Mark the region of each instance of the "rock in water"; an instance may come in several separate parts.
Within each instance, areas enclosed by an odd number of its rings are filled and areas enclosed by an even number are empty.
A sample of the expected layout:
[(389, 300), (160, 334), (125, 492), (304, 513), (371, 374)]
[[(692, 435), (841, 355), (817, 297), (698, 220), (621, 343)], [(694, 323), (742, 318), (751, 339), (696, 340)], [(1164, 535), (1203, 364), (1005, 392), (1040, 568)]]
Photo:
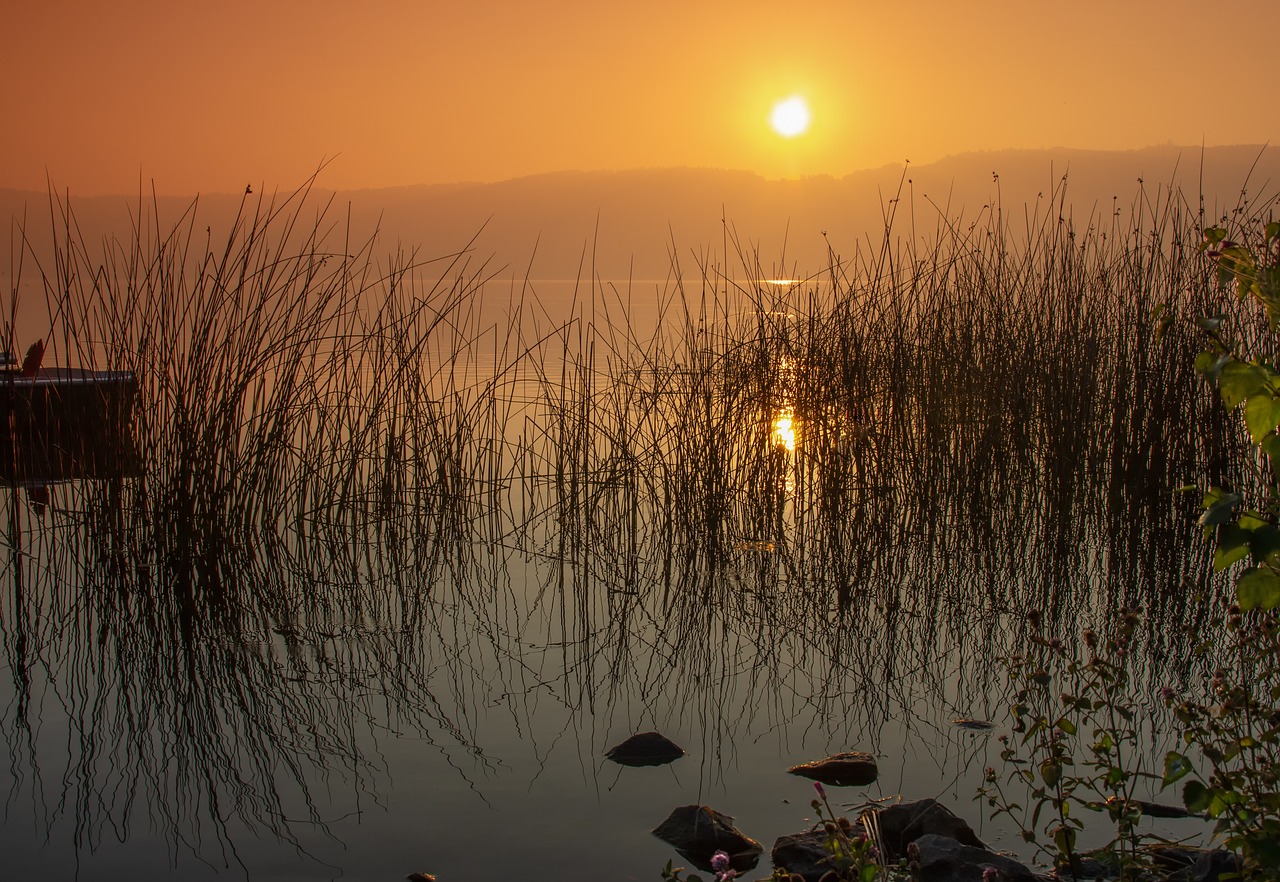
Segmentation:
[(979, 839), (969, 824), (942, 804), (931, 798), (917, 801), (887, 806), (879, 810), (876, 817), (882, 842), (890, 861), (895, 861), (905, 855), (908, 845), (923, 835), (934, 834), (951, 838), (963, 845), (985, 849), (986, 845)]
[(859, 752), (846, 752), (833, 755), (825, 759), (794, 766), (788, 769), (789, 773), (809, 778), (831, 786), (857, 786), (871, 784), (877, 779), (878, 771), (874, 758), (870, 754)]
[(952, 838), (933, 834), (927, 834), (915, 840), (908, 850), (913, 882), (982, 882), (986, 868), (994, 868), (1003, 882), (1036, 882), (1036, 877), (1027, 867), (1009, 858), (973, 846), (963, 845)]
[(683, 856), (703, 871), (712, 871), (711, 860), (716, 851), (724, 851), (729, 855), (732, 868), (741, 873), (755, 868), (763, 849), (760, 843), (740, 832), (732, 823), (733, 819), (706, 806), (687, 805), (675, 808), (665, 821), (652, 831), (653, 835), (673, 846)]
[(684, 750), (659, 733), (655, 732), (642, 732), (634, 735), (609, 750), (605, 755), (609, 760), (623, 765), (636, 767), (668, 764), (685, 755)]
[[(828, 834), (823, 830), (813, 830), (805, 832), (781, 836), (776, 840), (771, 853), (772, 861), (776, 868), (783, 868), (790, 874), (801, 877), (806, 882), (819, 882), (828, 873), (838, 869), (827, 846)], [(849, 836), (855, 835), (855, 831), (849, 828)], [(847, 822), (841, 817), (840, 822)]]

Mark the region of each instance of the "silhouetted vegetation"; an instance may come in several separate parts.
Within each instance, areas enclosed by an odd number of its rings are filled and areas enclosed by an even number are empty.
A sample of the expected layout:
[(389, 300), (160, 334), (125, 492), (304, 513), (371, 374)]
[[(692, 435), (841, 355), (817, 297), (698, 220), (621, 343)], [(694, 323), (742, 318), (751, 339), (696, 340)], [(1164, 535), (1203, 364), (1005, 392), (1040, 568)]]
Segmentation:
[[(140, 385), (134, 430), (144, 465), (140, 478), (61, 485), (41, 512), (15, 487), (7, 496), (7, 596), (0, 628), (15, 698), (3, 711), (16, 793), (43, 803), (44, 822), (71, 817), (78, 850), (144, 815), (167, 831), (175, 850), (233, 862), (236, 834), (246, 828), (292, 839), (298, 824), (323, 826), (315, 782), (341, 776), (358, 804), (377, 801), (377, 730), (385, 713), (483, 769), (493, 765), (472, 716), (495, 682), (517, 703), (539, 689), (576, 718), (602, 702), (630, 701), (674, 715), (696, 707), (709, 737), (731, 743), (744, 718), (874, 743), (883, 720), (925, 701), (943, 710), (987, 703), (1001, 684), (993, 659), (1025, 639), (1024, 611), (1042, 609), (1050, 626), (1144, 608), (1146, 674), (1188, 676), (1182, 624), (1211, 616), (1209, 552), (1187, 542), (1196, 503), (1172, 492), (1198, 474), (1243, 486), (1254, 482), (1248, 436), (1217, 407), (1192, 366), (1200, 346), (1190, 319), (1233, 307), (1206, 294), (1199, 216), (1176, 195), (1139, 193), (1130, 212), (1073, 221), (1062, 190), (1014, 221), (996, 205), (971, 221), (942, 217), (931, 234), (900, 240), (890, 215), (884, 237), (789, 285), (772, 284), (757, 255), (727, 235), (725, 253), (673, 269), (652, 324), (626, 305), (637, 295), (590, 276), (568, 314), (527, 292), (496, 326), (482, 319), (488, 270), (468, 253), (428, 262), (411, 253), (378, 258), (376, 241), (352, 243), (305, 190), (276, 201), (247, 202), (226, 242), (202, 237), (196, 205), (170, 230), (139, 215), (133, 237), (91, 252), (68, 209), (55, 202), (59, 246), (36, 268), (59, 321), (54, 350), (64, 361), (136, 371)], [(34, 718), (55, 691), (74, 743), (68, 760), (40, 755)]]

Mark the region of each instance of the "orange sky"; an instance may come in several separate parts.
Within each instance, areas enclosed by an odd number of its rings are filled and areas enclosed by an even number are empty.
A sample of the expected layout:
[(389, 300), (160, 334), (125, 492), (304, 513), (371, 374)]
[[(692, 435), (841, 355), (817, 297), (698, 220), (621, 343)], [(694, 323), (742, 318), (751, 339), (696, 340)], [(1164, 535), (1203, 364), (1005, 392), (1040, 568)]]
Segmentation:
[[(1280, 131), (1274, 55), (1280, 5), (1274, 0), (1213, 4), (1201, 0), (1042, 2), (749, 2), (558, 0), (442, 3), (381, 0), (219, 0), (205, 3), (47, 0), (9, 4), (5, 11), (0, 185), (45, 190), (47, 179), (74, 194), (136, 193), (141, 180), (166, 195), (238, 190), (246, 184), (291, 189), (328, 156), (322, 187), (351, 188), (469, 180), (490, 181), (553, 170), (685, 166), (749, 169), (770, 177), (845, 173), (909, 159), (920, 164), (960, 151), (1024, 147), (1130, 148), (1169, 142), (1188, 145), (1276, 142)], [(772, 103), (795, 92), (807, 96), (814, 116), (810, 133), (789, 142), (771, 133), (766, 122)]]

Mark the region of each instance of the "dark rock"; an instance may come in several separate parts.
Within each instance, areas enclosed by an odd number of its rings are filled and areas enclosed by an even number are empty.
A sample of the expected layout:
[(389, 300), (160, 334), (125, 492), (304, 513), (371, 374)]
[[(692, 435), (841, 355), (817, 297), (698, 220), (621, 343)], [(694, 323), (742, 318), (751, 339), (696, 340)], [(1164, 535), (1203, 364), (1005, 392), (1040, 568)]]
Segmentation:
[[(1149, 845), (1142, 849), (1154, 868), (1170, 873), (1191, 868), (1203, 850), (1192, 846), (1172, 845), (1161, 845)], [(1111, 875), (1118, 875), (1118, 862), (1114, 854), (1110, 854), (1110, 858), (1113, 864), (1117, 864), (1116, 872)]]
[(922, 835), (935, 834), (952, 838), (962, 844), (982, 849), (987, 848), (967, 823), (934, 799), (924, 799), (919, 801), (888, 806), (879, 810), (876, 816), (880, 832), (880, 838), (888, 859), (893, 862), (904, 856), (908, 845)]
[(978, 847), (963, 844), (950, 837), (926, 833), (912, 842), (908, 852), (913, 882), (983, 882), (983, 872), (989, 867), (998, 870), (1000, 882), (1036, 882), (1036, 877), (1031, 870), (1014, 860)]
[(1220, 850), (1202, 851), (1196, 855), (1193, 863), (1169, 875), (1169, 882), (1219, 882), (1225, 878), (1238, 878), (1243, 869), (1240, 857), (1228, 851)]
[(724, 851), (729, 855), (732, 868), (742, 873), (755, 867), (763, 850), (762, 845), (739, 831), (732, 823), (733, 819), (706, 806), (688, 805), (676, 808), (652, 833), (675, 848), (680, 854), (700, 869), (710, 872), (712, 855), (717, 851)]
[[(1224, 850), (1209, 850), (1190, 846), (1169, 844), (1144, 846), (1142, 850), (1145, 861), (1154, 872), (1153, 876), (1143, 877), (1173, 882), (1220, 882), (1221, 877), (1240, 873), (1241, 865), (1239, 856)], [(1061, 859), (1057, 863), (1056, 878), (1065, 882), (1075, 879), (1081, 882), (1094, 882), (1099, 879), (1114, 880), (1119, 878), (1121, 871), (1118, 855), (1114, 852), (1103, 849), (1079, 855), (1077, 870), (1073, 877)]]
[(1118, 878), (1119, 871), (1114, 861), (1100, 860), (1094, 857), (1076, 856), (1076, 870), (1073, 874), (1062, 859), (1057, 860), (1054, 878), (1059, 882), (1096, 882), (1102, 880)]
[(878, 769), (874, 759), (870, 754), (859, 752), (846, 752), (833, 755), (825, 759), (794, 766), (788, 769), (789, 773), (816, 780), (824, 784), (835, 786), (853, 786), (866, 785), (874, 782), (878, 775)]
[(824, 830), (815, 830), (807, 832), (780, 836), (776, 841), (771, 852), (772, 862), (775, 868), (784, 868), (788, 873), (800, 876), (807, 882), (819, 882), (823, 875), (835, 869), (826, 845), (828, 836)]
[(634, 767), (663, 765), (685, 756), (684, 750), (659, 733), (655, 732), (642, 732), (634, 735), (609, 750), (605, 755), (608, 759), (620, 764)]
[(952, 720), (952, 724), (956, 727), (974, 731), (987, 731), (994, 728), (994, 724), (988, 721), (969, 718), (960, 718)]
[(412, 873), (405, 877), (408, 882), (436, 882), (436, 878), (432, 875), (428, 873)]
[[(1155, 818), (1191, 818), (1204, 816), (1189, 811), (1183, 807), (1172, 805), (1136, 800), (1123, 801), (1124, 807), (1145, 816)], [(1121, 801), (1114, 797), (1107, 799), (1107, 804), (1110, 808), (1118, 809)]]

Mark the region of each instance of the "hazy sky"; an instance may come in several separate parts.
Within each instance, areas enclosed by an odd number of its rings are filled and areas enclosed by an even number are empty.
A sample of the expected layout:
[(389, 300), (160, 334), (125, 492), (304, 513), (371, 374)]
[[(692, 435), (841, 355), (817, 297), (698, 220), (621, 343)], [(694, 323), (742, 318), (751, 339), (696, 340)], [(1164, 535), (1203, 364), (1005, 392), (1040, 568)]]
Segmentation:
[[(1132, 148), (1170, 142), (1187, 145), (1275, 142), (1280, 134), (1274, 51), (1280, 27), (1280, 1), (1250, 0), (1229, 4), (1168, 0), (832, 2), (540, 0), (386, 2), (382, 0), (47, 1), (5, 4), (0, 185), (45, 190), (47, 180), (78, 195), (137, 192), (141, 180), (167, 195), (296, 186), (327, 157), (322, 186), (338, 188), (502, 179), (552, 170), (684, 166), (748, 169), (770, 177), (845, 173), (909, 159), (919, 164), (961, 151), (1024, 147)], [(796, 93), (807, 97), (814, 121), (806, 135), (785, 141), (766, 122), (773, 103)]]

